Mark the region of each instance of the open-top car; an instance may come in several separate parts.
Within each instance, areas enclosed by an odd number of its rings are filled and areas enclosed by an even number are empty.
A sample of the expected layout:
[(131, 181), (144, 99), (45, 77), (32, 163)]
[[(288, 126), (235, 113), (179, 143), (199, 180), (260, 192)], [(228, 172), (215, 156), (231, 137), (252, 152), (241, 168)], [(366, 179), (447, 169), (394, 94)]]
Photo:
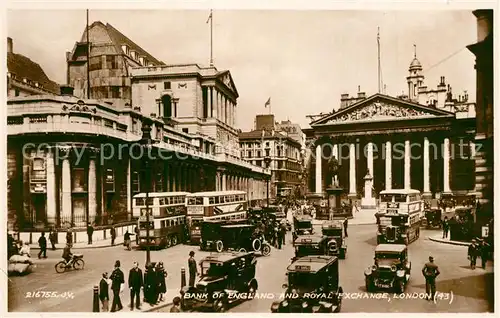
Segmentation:
[(333, 255), (337, 256), (342, 259), (345, 259), (347, 251), (347, 241), (345, 236), (344, 225), (345, 220), (333, 220), (324, 222), (322, 226), (322, 234), (328, 238), (328, 244), (329, 255)]
[(411, 263), (408, 259), (408, 253), (407, 246), (402, 244), (381, 244), (376, 247), (375, 251), (374, 264), (365, 270), (365, 285), (367, 291), (372, 291), (378, 288), (394, 288), (398, 293), (403, 293), (410, 278)]
[(297, 236), (302, 235), (306, 235), (313, 234), (313, 230), (312, 217), (308, 215), (300, 215), (294, 217), (293, 231), (294, 241)]
[(252, 224), (239, 223), (237, 224), (224, 224), (219, 227), (217, 233), (214, 233), (214, 243), (206, 248), (209, 250), (214, 250), (218, 252), (222, 252), (230, 249), (242, 252), (252, 251), (257, 252), (261, 252), (265, 257), (271, 253), (271, 245), (265, 240), (264, 235), (256, 230), (256, 226)]
[(319, 235), (301, 235), (295, 239), (293, 244), (295, 249), (295, 256), (292, 260), (292, 262), (301, 257), (312, 255), (330, 255), (328, 245), (328, 241), (329, 241), (328, 237)]
[(288, 266), (286, 274), (288, 278), (287, 283), (282, 286), (285, 290), (285, 296), (283, 300), (273, 302), (271, 309), (271, 313), (327, 313), (340, 312), (341, 308), (343, 290), (339, 283), (339, 268), (337, 256), (307, 256), (298, 259)]
[(238, 301), (253, 299), (257, 289), (258, 285), (255, 275), (257, 261), (253, 253), (243, 253), (236, 252), (232, 253), (220, 253), (208, 256), (201, 260), (200, 264), (201, 268), (201, 277), (194, 287), (185, 286), (181, 291), (183, 310), (208, 309), (212, 309), (218, 312), (223, 312), (227, 310), (230, 305)]

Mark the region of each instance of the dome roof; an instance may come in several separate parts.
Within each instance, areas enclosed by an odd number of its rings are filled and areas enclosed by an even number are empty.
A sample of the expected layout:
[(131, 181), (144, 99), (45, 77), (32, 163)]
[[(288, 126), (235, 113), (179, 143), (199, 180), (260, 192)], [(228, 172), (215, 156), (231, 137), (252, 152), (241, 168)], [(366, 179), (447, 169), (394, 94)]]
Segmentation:
[(419, 60), (415, 57), (412, 61), (410, 65), (410, 69), (415, 68), (422, 68), (422, 66)]

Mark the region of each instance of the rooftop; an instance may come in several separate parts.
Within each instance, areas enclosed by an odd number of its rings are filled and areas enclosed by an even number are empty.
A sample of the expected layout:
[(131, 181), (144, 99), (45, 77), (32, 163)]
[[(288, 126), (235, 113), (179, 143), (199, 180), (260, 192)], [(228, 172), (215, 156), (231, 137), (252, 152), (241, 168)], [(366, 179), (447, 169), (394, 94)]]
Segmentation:
[(232, 253), (228, 252), (225, 252), (221, 253), (214, 253), (201, 260), (203, 261), (220, 262), (222, 263), (227, 262), (240, 257), (248, 255), (253, 255), (253, 252), (234, 252)]
[(288, 266), (287, 270), (290, 272), (306, 272), (315, 273), (317, 272), (326, 266), (336, 261), (338, 259), (334, 256), (307, 256), (300, 258)]
[(407, 246), (402, 244), (380, 244), (376, 246), (375, 252), (387, 252), (400, 253), (407, 249)]

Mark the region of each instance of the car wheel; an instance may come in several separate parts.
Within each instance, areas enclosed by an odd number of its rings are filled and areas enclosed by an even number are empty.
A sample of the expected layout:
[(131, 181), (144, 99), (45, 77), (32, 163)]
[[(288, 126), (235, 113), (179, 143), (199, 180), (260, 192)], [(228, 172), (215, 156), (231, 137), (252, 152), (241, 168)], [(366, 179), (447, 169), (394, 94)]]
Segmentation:
[(169, 237), (166, 238), (165, 247), (168, 248), (172, 246), (171, 238)]
[(241, 253), (246, 253), (247, 252), (245, 248), (240, 248), (239, 251)]
[(175, 235), (171, 237), (172, 246), (173, 246), (177, 245), (178, 241), (178, 239), (176, 235)]
[(59, 262), (55, 265), (55, 269), (57, 273), (61, 273), (65, 272), (66, 268), (66, 266), (65, 262), (61, 261)]
[(262, 249), (262, 253), (265, 257), (266, 256), (270, 255), (271, 251), (271, 248), (269, 244), (263, 244)]
[(224, 299), (219, 299), (221, 300), (217, 300), (214, 305), (214, 308), (216, 312), (222, 313), (227, 311), (227, 301)]
[(257, 239), (254, 239), (252, 243), (252, 247), (254, 250), (255, 251), (260, 251), (262, 246), (262, 244), (260, 240), (260, 239), (255, 238)]
[(224, 247), (224, 245), (222, 241), (220, 240), (219, 239), (216, 243), (216, 251), (219, 252), (219, 253), (223, 251)]

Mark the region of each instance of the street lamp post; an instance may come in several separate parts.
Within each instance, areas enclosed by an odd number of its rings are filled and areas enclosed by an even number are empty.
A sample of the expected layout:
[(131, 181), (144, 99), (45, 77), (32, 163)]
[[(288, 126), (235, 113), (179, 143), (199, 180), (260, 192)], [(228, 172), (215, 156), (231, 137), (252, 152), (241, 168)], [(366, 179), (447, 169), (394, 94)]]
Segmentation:
[[(267, 207), (269, 207), (269, 185), (270, 179), (272, 175), (272, 171), (270, 176), (266, 178), (267, 196), (266, 194)], [(270, 168), (271, 158), (268, 156), (267, 155), (264, 159), (265, 164), (268, 169)]]
[(143, 147), (147, 154), (144, 160), (145, 184), (144, 191), (145, 189), (145, 195), (146, 217), (146, 265), (150, 264), (151, 260), (150, 255), (150, 216), (149, 201), (150, 181), (149, 153), (151, 146), (152, 141), (151, 138), (151, 127), (148, 122), (144, 121), (142, 127), (142, 136), (141, 143)]

